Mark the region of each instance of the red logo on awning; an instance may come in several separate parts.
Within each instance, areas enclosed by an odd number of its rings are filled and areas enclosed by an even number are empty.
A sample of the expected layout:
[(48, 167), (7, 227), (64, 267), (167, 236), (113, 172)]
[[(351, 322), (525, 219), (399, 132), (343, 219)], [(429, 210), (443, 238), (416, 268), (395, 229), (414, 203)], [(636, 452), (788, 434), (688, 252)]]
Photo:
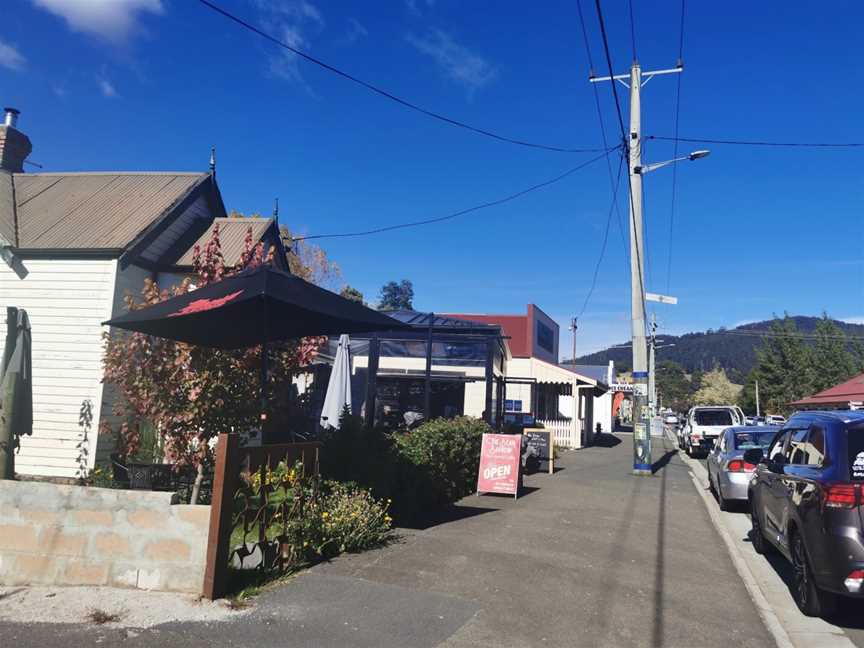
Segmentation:
[(240, 290), (220, 298), (194, 300), (178, 311), (167, 316), (171, 317), (186, 315), (216, 309), (235, 299), (244, 291)]

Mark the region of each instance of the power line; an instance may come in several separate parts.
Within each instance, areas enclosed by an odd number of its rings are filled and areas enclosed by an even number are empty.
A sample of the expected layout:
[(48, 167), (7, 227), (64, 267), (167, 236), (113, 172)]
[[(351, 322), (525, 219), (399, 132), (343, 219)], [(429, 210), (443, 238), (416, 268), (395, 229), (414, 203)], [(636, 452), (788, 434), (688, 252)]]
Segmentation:
[(612, 202), (610, 205), (600, 254), (595, 267), (590, 288), (587, 294), (581, 310), (577, 319), (583, 316), (595, 289), (596, 283), (601, 265), (605, 255), (612, 218), (617, 202), (617, 196), (621, 178), (621, 173), (624, 161), (623, 153), (619, 160), (617, 179), (613, 189)]
[[(643, 247), (645, 263), (645, 272), (646, 282), (650, 278), (655, 276), (652, 269), (650, 249), (651, 249), (649, 226), (649, 220), (645, 214), (650, 211), (648, 207), (646, 183), (642, 182), (640, 186), (642, 197), (643, 225), (644, 237), (644, 242)], [(646, 148), (642, 140), (637, 144), (640, 148), (640, 160), (647, 156)]]
[(825, 148), (855, 148), (864, 147), (864, 142), (838, 143), (822, 143), (788, 142), (765, 141), (743, 140), (709, 139), (695, 138), (673, 137), (650, 135), (647, 139), (694, 143), (701, 143), (727, 145), (737, 145), (771, 147)]
[[(594, 64), (587, 34), (587, 30), (581, 5), (581, 0), (577, 0), (577, 6), (580, 22), (582, 34), (589, 66), (589, 73), (590, 77), (594, 77)], [(599, 93), (596, 82), (591, 84), (594, 96), (595, 104), (604, 148), (609, 148), (604, 119), (600, 102)], [(627, 247), (620, 211), (619, 204), (617, 200), (613, 202), (616, 215), (618, 230), (624, 252), (624, 261), (625, 277), (630, 274), (627, 265), (627, 258), (628, 254)], [(617, 192), (615, 176), (613, 175), (612, 166), (608, 156), (606, 156), (606, 163), (610, 184), (610, 189)]]
[[(623, 151), (629, 156), (629, 144), (620, 106), (617, 89), (614, 78), (614, 73), (600, 0), (594, 0), (603, 43), (605, 56), (611, 80), (611, 86), (615, 102), (616, 111), (623, 142)], [(645, 299), (645, 292), (641, 256), (638, 246), (634, 246), (639, 270), (638, 274), (640, 285), (640, 293), (642, 306), (643, 318), (647, 322), (647, 311)], [(633, 193), (632, 178), (628, 169), (628, 180), (631, 223), (635, 230), (636, 225), (635, 218), (635, 210), (633, 202)]]
[(209, 0), (198, 0), (202, 5), (246, 29), (312, 63), (402, 106), (439, 121), (497, 140), (525, 147), (550, 151), (568, 153), (581, 153), (600, 152), (595, 148), (567, 148), (540, 144), (508, 137), (482, 128), (477, 127), (422, 107), (368, 82), (362, 80), (298, 49), (220, 7)]
[(706, 333), (703, 335), (727, 335), (757, 337), (799, 339), (803, 341), (813, 341), (822, 339), (845, 340), (850, 341), (859, 340), (864, 341), (864, 336), (845, 335), (824, 335), (813, 333), (808, 333), (800, 332), (798, 333), (776, 332), (768, 330), (729, 330), (725, 331), (714, 331), (710, 333)]
[(509, 195), (505, 197), (470, 207), (444, 216), (365, 230), (350, 232), (325, 234), (293, 237), (291, 241), (296, 241), (329, 238), (342, 238), (366, 236), (386, 232), (442, 222), (470, 213), (512, 201), (524, 195), (559, 182), (580, 170), (607, 156), (613, 151), (621, 147), (615, 147), (551, 179)]
[[(671, 289), (671, 279), (673, 252), (674, 232), (677, 180), (677, 164), (673, 164), (672, 175), (671, 198), (669, 230), (666, 282), (666, 293), (669, 294)], [(674, 127), (675, 139), (673, 147), (673, 160), (678, 158), (678, 145), (680, 114), (681, 83), (683, 74), (677, 74), (677, 82), (675, 116)], [(679, 68), (683, 68), (683, 53), (685, 6), (686, 0), (681, 1), (681, 10), (678, 59), (677, 64)]]
[(632, 0), (629, 0), (628, 4), (629, 4), (630, 29), (631, 41), (632, 57), (634, 62), (638, 60), (636, 48), (635, 25), (634, 15), (633, 10), (633, 4)]

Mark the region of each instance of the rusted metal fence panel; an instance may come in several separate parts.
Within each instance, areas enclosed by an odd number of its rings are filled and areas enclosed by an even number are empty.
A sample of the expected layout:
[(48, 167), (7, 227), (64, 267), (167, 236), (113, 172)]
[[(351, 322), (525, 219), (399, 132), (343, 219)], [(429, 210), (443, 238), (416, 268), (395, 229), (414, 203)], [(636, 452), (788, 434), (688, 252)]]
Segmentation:
[[(233, 509), (235, 496), (241, 487), (242, 472), (251, 475), (260, 470), (262, 479), (266, 471), (274, 468), (283, 460), (289, 467), (301, 460), (305, 474), (318, 475), (320, 443), (316, 442), (265, 445), (257, 447), (241, 447), (239, 435), (234, 434), (220, 434), (217, 444), (206, 565), (202, 595), (209, 600), (225, 596), (228, 584), (231, 534), (233, 526)], [(263, 503), (266, 507), (266, 496)]]

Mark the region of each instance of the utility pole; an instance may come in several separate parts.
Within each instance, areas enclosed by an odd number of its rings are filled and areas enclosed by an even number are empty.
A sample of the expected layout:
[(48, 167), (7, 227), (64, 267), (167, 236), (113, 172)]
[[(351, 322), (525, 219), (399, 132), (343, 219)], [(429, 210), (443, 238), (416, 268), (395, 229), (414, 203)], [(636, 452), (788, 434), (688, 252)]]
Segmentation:
[(572, 363), (575, 367), (576, 361), (576, 338), (578, 326), (578, 317), (571, 318), (571, 323), (569, 329), (572, 333)]
[(755, 389), (756, 411), (756, 416), (759, 417), (760, 415), (760, 406), (759, 389), (758, 378), (755, 382)]
[(634, 387), (633, 398), (633, 474), (648, 476), (652, 475), (650, 420), (647, 406), (649, 373), (646, 341), (643, 228), (642, 207), (642, 172), (652, 168), (643, 168), (641, 157), (641, 87), (654, 76), (665, 74), (679, 73), (684, 69), (681, 60), (675, 69), (646, 72), (644, 77), (638, 62), (634, 60), (629, 75), (615, 75), (611, 77), (594, 77), (592, 72), (591, 82), (607, 81), (624, 83), (624, 79), (629, 79), (630, 99), (630, 131), (626, 145), (629, 153), (630, 227), (631, 311), (633, 376)]
[(656, 331), (657, 327), (656, 318), (656, 312), (652, 312), (651, 321), (651, 333), (649, 341), (649, 359), (648, 382), (649, 404), (649, 416), (654, 416), (657, 411), (657, 399), (656, 386), (655, 367), (656, 345)]

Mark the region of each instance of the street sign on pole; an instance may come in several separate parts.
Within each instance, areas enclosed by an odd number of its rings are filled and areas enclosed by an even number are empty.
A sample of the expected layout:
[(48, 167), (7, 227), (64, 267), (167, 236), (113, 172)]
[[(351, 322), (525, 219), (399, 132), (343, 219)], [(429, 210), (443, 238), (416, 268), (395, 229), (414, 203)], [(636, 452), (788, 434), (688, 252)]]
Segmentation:
[(678, 301), (677, 297), (669, 296), (647, 292), (645, 294), (646, 301), (656, 302), (664, 304), (677, 305)]

